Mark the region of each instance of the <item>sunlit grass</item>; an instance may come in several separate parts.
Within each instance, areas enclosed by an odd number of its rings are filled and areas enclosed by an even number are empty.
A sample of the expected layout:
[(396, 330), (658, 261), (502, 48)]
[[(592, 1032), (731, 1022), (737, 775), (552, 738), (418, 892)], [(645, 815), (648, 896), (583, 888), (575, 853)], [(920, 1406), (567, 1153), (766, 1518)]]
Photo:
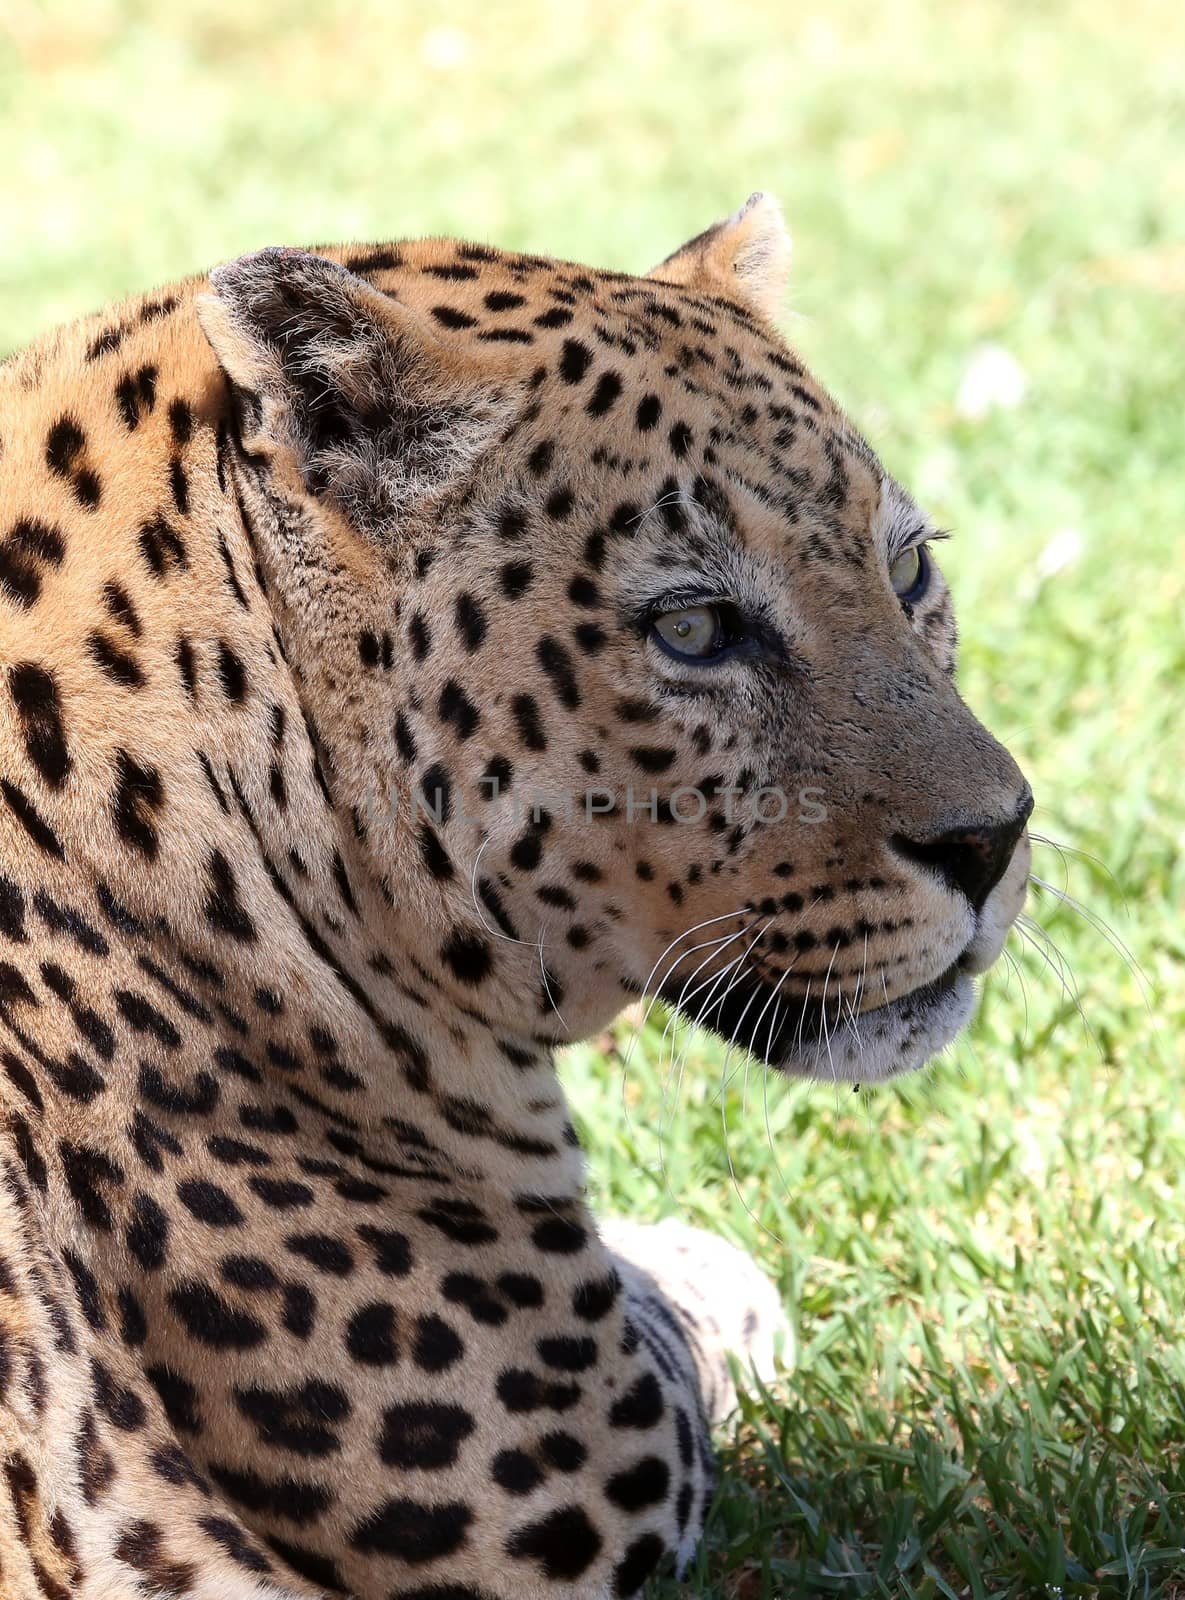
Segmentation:
[[(798, 245), (787, 330), (895, 469), (956, 534), (941, 554), (960, 602), (963, 692), (1024, 763), (1037, 792), (1039, 829), (1038, 874), (1088, 907), (1088, 917), (1044, 891), (1029, 906), (1058, 948), (1049, 959), (1017, 937), (969, 1035), (923, 1077), (869, 1095), (775, 1082), (737, 1060), (712, 1043), (651, 1017), (638, 1039), (573, 1049), (564, 1066), (602, 1207), (655, 1218), (673, 1210), (746, 1243), (779, 1280), (797, 1332), (794, 1370), (778, 1393), (751, 1397), (726, 1449), (724, 1484), (692, 1592), (744, 1600), (816, 1596), (1185, 1596), (1185, 1122), (1181, 1093), (1185, 1015), (1185, 625), (1185, 490), (1181, 473), (1182, 331), (1185, 326), (1185, 21), (1169, 0), (1019, 3), (834, 0), (829, 5), (572, 3), (294, 5), (0, 0), (0, 353), (73, 312), (265, 243), (451, 231), (624, 267), (645, 267), (759, 186), (783, 198)], [(1021, 404), (971, 421), (955, 405), (969, 362), (985, 343), (1007, 350), (1027, 380)]]

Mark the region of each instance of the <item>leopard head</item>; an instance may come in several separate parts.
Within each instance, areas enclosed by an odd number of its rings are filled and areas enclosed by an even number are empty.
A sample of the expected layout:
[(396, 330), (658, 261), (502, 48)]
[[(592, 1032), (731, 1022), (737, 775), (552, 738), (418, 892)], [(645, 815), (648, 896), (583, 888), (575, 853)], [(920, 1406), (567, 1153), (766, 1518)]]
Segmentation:
[(949, 1041), (970, 1015), (975, 977), (996, 959), (1026, 892), (1030, 790), (1014, 762), (964, 705), (954, 685), (955, 621), (926, 518), (776, 331), (789, 245), (777, 206), (758, 196), (641, 278), (436, 239), (393, 247), (347, 265), (316, 253), (265, 250), (215, 272), (202, 323), (235, 393), (262, 563), (283, 642), (352, 825), (351, 846), (383, 893), (388, 937), (437, 974), (447, 1000), (510, 1036), (565, 1042), (602, 1025), (631, 997), (652, 992), (779, 1069), (827, 1078), (873, 1080), (919, 1065)]

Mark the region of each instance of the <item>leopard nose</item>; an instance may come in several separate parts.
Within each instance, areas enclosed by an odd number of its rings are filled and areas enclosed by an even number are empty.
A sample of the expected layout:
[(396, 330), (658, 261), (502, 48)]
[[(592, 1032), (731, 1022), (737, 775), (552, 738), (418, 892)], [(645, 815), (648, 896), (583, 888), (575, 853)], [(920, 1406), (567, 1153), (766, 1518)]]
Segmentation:
[(978, 822), (953, 828), (926, 839), (914, 839), (902, 834), (895, 835), (891, 842), (899, 854), (936, 872), (952, 890), (963, 894), (974, 910), (979, 911), (1004, 874), (1033, 808), (1032, 792), (1026, 789), (1020, 804), (1008, 819)]

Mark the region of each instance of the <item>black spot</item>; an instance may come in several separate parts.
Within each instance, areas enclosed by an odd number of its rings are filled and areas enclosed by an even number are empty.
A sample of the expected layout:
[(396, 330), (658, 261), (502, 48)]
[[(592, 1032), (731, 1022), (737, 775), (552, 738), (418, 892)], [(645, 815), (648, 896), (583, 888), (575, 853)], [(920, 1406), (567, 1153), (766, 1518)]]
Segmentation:
[(592, 357), (591, 350), (578, 340), (567, 338), (563, 341), (560, 373), (565, 382), (572, 384), (580, 382), (587, 373)]
[(576, 1221), (560, 1216), (548, 1217), (536, 1224), (532, 1232), (532, 1238), (536, 1248), (545, 1252), (559, 1254), (573, 1254), (582, 1250), (587, 1242), (587, 1230)]
[(119, 348), (129, 330), (123, 326), (115, 325), (104, 330), (94, 338), (88, 348), (86, 358), (88, 363), (96, 361), (106, 354), (112, 353)]
[(469, 594), (463, 593), (457, 597), (455, 605), (456, 624), (466, 649), (472, 653), (479, 648), (486, 634), (487, 624), (484, 609), (479, 601)]
[(622, 391), (622, 383), (620, 377), (614, 372), (608, 371), (601, 375), (586, 405), (587, 414), (595, 417), (604, 415), (612, 408)]
[(459, 981), (469, 985), (479, 985), (487, 978), (492, 966), (492, 958), (489, 946), (483, 939), (457, 928), (440, 950), (440, 956)]
[(118, 1290), (117, 1301), (120, 1313), (120, 1336), (124, 1343), (130, 1347), (137, 1348), (145, 1343), (148, 1335), (147, 1321), (143, 1308), (131, 1288), (125, 1285)]
[(250, 1186), (262, 1201), (272, 1209), (279, 1210), (303, 1208), (313, 1203), (315, 1197), (314, 1192), (308, 1185), (295, 1180), (276, 1179), (254, 1176), (249, 1180)]
[(11, 941), (17, 943), (27, 943), (28, 937), (25, 926), (25, 896), (17, 885), (4, 877), (0, 877), (0, 933)]
[(351, 1315), (345, 1334), (346, 1351), (354, 1361), (367, 1366), (390, 1366), (396, 1363), (399, 1353), (396, 1332), (396, 1320), (393, 1306), (384, 1302), (374, 1302), (361, 1307)]
[(67, 1185), (85, 1220), (95, 1227), (108, 1232), (113, 1228), (113, 1221), (106, 1192), (108, 1186), (117, 1187), (123, 1183), (123, 1172), (105, 1153), (92, 1147), (60, 1141), (59, 1147), (62, 1169)]
[(464, 1305), (474, 1320), (487, 1326), (502, 1326), (508, 1321), (508, 1313), (504, 1303), (483, 1279), (468, 1273), (448, 1273), (442, 1281), (441, 1290), (445, 1298), (452, 1303)]
[(670, 1481), (670, 1471), (666, 1462), (658, 1456), (649, 1456), (641, 1459), (631, 1467), (611, 1477), (605, 1487), (606, 1496), (614, 1504), (633, 1514), (666, 1498)]
[(534, 697), (529, 694), (524, 693), (514, 696), (511, 708), (520, 740), (526, 749), (536, 752), (544, 752), (547, 748), (547, 740), (543, 728), (538, 704)]
[(116, 385), (116, 399), (125, 424), (129, 430), (134, 430), (139, 424), (143, 412), (151, 413), (155, 406), (157, 368), (145, 365), (136, 374), (128, 373)]
[(241, 702), (246, 692), (246, 673), (241, 659), (229, 644), (220, 640), (218, 652), (218, 671), (223, 690), (228, 699), (234, 702)]
[(422, 613), (415, 612), (408, 625), (408, 635), (414, 660), (421, 663), (426, 657), (431, 649), (431, 634), (427, 622)]
[(346, 1594), (346, 1586), (337, 1563), (328, 1557), (281, 1539), (273, 1534), (266, 1537), (268, 1545), (287, 1565), (319, 1587), (342, 1594)]
[(662, 409), (661, 401), (657, 395), (650, 393), (643, 397), (637, 406), (636, 421), (637, 428), (641, 432), (651, 431), (656, 425), (660, 417)]
[(150, 1271), (158, 1270), (166, 1261), (169, 1224), (167, 1215), (157, 1201), (148, 1195), (141, 1193), (134, 1198), (125, 1236), (128, 1250), (144, 1269)]
[(584, 1465), (588, 1454), (586, 1446), (577, 1438), (566, 1432), (556, 1431), (544, 1435), (539, 1441), (539, 1452), (549, 1465), (565, 1473), (577, 1472)]
[(151, 573), (157, 580), (162, 580), (174, 569), (184, 570), (188, 565), (188, 557), (184, 541), (163, 516), (159, 515), (142, 526), (139, 538), (140, 550)]
[(196, 692), (196, 666), (192, 646), (186, 635), (179, 635), (174, 658), (186, 692), (192, 699)]
[(570, 1409), (580, 1400), (581, 1390), (576, 1383), (548, 1382), (529, 1370), (516, 1368), (503, 1371), (497, 1379), (496, 1392), (501, 1403), (511, 1414), (528, 1413), (542, 1409), (550, 1409), (562, 1412)]
[(117, 1428), (124, 1432), (134, 1432), (142, 1428), (147, 1418), (147, 1409), (144, 1402), (135, 1391), (119, 1383), (105, 1365), (99, 1359), (92, 1359), (91, 1365), (92, 1379), (96, 1402), (99, 1408)]
[(538, 1339), (536, 1346), (540, 1358), (546, 1366), (558, 1371), (581, 1372), (595, 1364), (597, 1357), (597, 1346), (595, 1340), (587, 1336), (579, 1337), (556, 1335)]
[(155, 859), (158, 848), (158, 838), (151, 813), (161, 809), (164, 803), (164, 792), (159, 773), (155, 768), (143, 766), (124, 749), (116, 749), (116, 786), (112, 804), (116, 829), (123, 841), (151, 860)]
[(499, 574), (500, 587), (508, 599), (515, 600), (521, 597), (533, 581), (534, 569), (528, 561), (513, 561), (503, 564)]
[(629, 750), (629, 757), (639, 769), (649, 774), (656, 775), (667, 772), (676, 760), (677, 752), (670, 748), (648, 747), (634, 747)]
[(523, 344), (533, 342), (534, 336), (526, 330), (515, 328), (496, 328), (483, 331), (477, 335), (479, 340), (486, 342), (511, 342)]
[(94, 630), (88, 636), (86, 641), (88, 652), (95, 663), (105, 675), (121, 686), (128, 688), (141, 688), (144, 683), (144, 674), (133, 656), (120, 648), (102, 630)]
[(412, 1255), (410, 1243), (406, 1235), (396, 1231), (365, 1225), (356, 1228), (357, 1236), (372, 1249), (378, 1270), (385, 1275), (401, 1277), (410, 1273), (412, 1266)]
[(234, 1390), (235, 1403), (242, 1414), (253, 1422), (260, 1439), (265, 1445), (310, 1458), (321, 1458), (335, 1453), (341, 1448), (336, 1426), (348, 1420), (351, 1410), (350, 1402), (341, 1388), (313, 1377), (302, 1383), (283, 1389), (271, 1389), (258, 1385)]
[(394, 722), (394, 735), (397, 748), (404, 762), (410, 764), (415, 761), (417, 754), (417, 745), (403, 712), (398, 712)]
[(207, 1284), (193, 1280), (183, 1280), (169, 1295), (169, 1302), (189, 1333), (201, 1343), (216, 1349), (251, 1349), (268, 1339), (267, 1329), (257, 1319), (235, 1308)]
[(23, 791), (5, 779), (0, 779), (0, 792), (12, 813), (34, 843), (43, 851), (59, 860), (65, 860), (65, 851), (58, 837), (29, 800)]
[(615, 1270), (600, 1278), (586, 1281), (578, 1285), (573, 1292), (572, 1303), (574, 1313), (582, 1320), (590, 1323), (600, 1321), (612, 1310), (621, 1292), (621, 1281)]
[(664, 1555), (666, 1547), (661, 1536), (652, 1531), (642, 1535), (629, 1545), (623, 1558), (614, 1569), (613, 1594), (616, 1600), (626, 1600), (640, 1589)]
[(315, 1296), (307, 1286), (292, 1284), (284, 1290), (283, 1319), (284, 1327), (295, 1336), (305, 1341), (313, 1334), (317, 1303)]
[(27, 755), (42, 779), (51, 788), (60, 789), (65, 783), (71, 769), (71, 761), (67, 747), (57, 681), (47, 669), (32, 663), (24, 663), (12, 667), (9, 674), (9, 684), (20, 722)]
[(190, 1179), (177, 1184), (178, 1198), (194, 1217), (208, 1226), (217, 1228), (236, 1227), (243, 1223), (243, 1213), (228, 1193), (217, 1185), (203, 1179)]
[(526, 530), (527, 520), (524, 511), (520, 508), (512, 506), (506, 506), (500, 513), (498, 524), (498, 534), (501, 539), (508, 541), (518, 540)]
[(141, 637), (143, 628), (130, 596), (122, 585), (112, 579), (104, 585), (103, 598), (105, 607), (114, 620), (127, 627), (135, 638)]
[(454, 281), (467, 281), (476, 279), (478, 274), (475, 268), (467, 265), (451, 264), (435, 264), (426, 266), (421, 269), (423, 273), (443, 280)]
[(547, 830), (541, 822), (529, 827), (511, 846), (510, 855), (511, 864), (518, 870), (528, 872), (536, 870), (543, 856), (543, 837)]
[(279, 1281), (275, 1272), (269, 1264), (260, 1257), (251, 1255), (231, 1255), (223, 1258), (221, 1269), (223, 1278), (229, 1285), (246, 1290), (271, 1290), (278, 1286)]
[(421, 1370), (431, 1373), (436, 1373), (446, 1370), (460, 1360), (464, 1353), (464, 1345), (460, 1337), (449, 1324), (434, 1314), (417, 1316), (415, 1337), (412, 1352), (413, 1360)]
[(507, 1449), (498, 1453), (493, 1460), (491, 1471), (495, 1482), (508, 1493), (522, 1495), (529, 1493), (544, 1481), (545, 1474), (533, 1458), (526, 1452), (520, 1449)]
[(459, 739), (464, 740), (472, 736), (480, 722), (480, 713), (460, 684), (450, 678), (441, 691), (438, 702), (438, 712), (442, 720), (451, 725)]
[(325, 1234), (311, 1233), (307, 1234), (288, 1235), (284, 1240), (285, 1248), (308, 1262), (319, 1270), (334, 1276), (343, 1277), (349, 1275), (354, 1265), (353, 1257), (348, 1247), (339, 1240)]
[(457, 1405), (424, 1401), (406, 1403), (390, 1407), (384, 1412), (378, 1442), (380, 1458), (385, 1465), (406, 1470), (439, 1470), (453, 1466), (457, 1461), (461, 1445), (475, 1430), (475, 1421), (467, 1411)]
[(252, 1511), (268, 1513), (272, 1516), (303, 1523), (315, 1520), (332, 1504), (335, 1497), (333, 1491), (323, 1486), (286, 1476), (278, 1480), (266, 1480), (250, 1470), (235, 1470), (218, 1463), (212, 1463), (209, 1468), (210, 1476), (229, 1497)]
[(85, 437), (77, 422), (69, 416), (63, 416), (53, 426), (48, 433), (45, 454), (48, 467), (55, 475), (65, 477), (73, 472), (76, 459), (85, 447)]
[(451, 801), (451, 782), (448, 770), (443, 764), (436, 762), (426, 769), (421, 778), (421, 791), (426, 808), (434, 821), (445, 825), (450, 819), (452, 806)]
[(190, 441), (193, 429), (193, 414), (189, 405), (184, 399), (178, 398), (170, 403), (168, 415), (171, 433), (176, 444), (181, 447)]
[(603, 1540), (585, 1512), (580, 1506), (570, 1506), (557, 1509), (544, 1518), (515, 1530), (505, 1544), (506, 1551), (512, 1558), (534, 1560), (546, 1576), (553, 1581), (574, 1581), (590, 1566), (602, 1549)]
[(536, 655), (541, 666), (551, 681), (555, 694), (566, 709), (573, 710), (579, 707), (581, 699), (572, 657), (567, 648), (546, 634), (537, 642)]
[(230, 864), (220, 850), (215, 850), (211, 855), (208, 866), (209, 893), (204, 908), (207, 919), (215, 928), (242, 942), (254, 942), (257, 936), (253, 922), (239, 900), (236, 882)]
[(416, 1214), (423, 1222), (433, 1227), (453, 1242), (471, 1246), (478, 1246), (494, 1242), (498, 1239), (497, 1229), (487, 1220), (483, 1212), (472, 1201), (444, 1196), (436, 1196), (427, 1206), (420, 1208)]
[(554, 458), (555, 444), (552, 439), (546, 439), (539, 442), (532, 450), (527, 459), (528, 470), (535, 476), (543, 476), (549, 470)]
[(684, 421), (678, 421), (672, 427), (669, 434), (669, 442), (676, 457), (681, 459), (687, 455), (693, 441), (692, 431)]
[(422, 1504), (406, 1498), (386, 1500), (351, 1530), (350, 1542), (355, 1549), (389, 1555), (412, 1564), (427, 1562), (452, 1554), (464, 1545), (473, 1513), (467, 1505), (457, 1502)]
[(170, 461), (170, 484), (172, 495), (177, 511), (183, 515), (187, 515), (189, 510), (189, 493), (188, 478), (183, 463), (177, 456)]
[(441, 305), (432, 307), (431, 314), (436, 321), (443, 326), (452, 329), (462, 329), (477, 326), (477, 319), (467, 313), (451, 307)]
[(436, 832), (428, 822), (422, 822), (418, 832), (418, 843), (421, 857), (430, 874), (439, 881), (447, 881), (455, 875), (452, 860)]
[(231, 1559), (246, 1570), (261, 1573), (270, 1573), (273, 1569), (265, 1557), (252, 1546), (241, 1528), (230, 1520), (222, 1517), (207, 1516), (199, 1519), (198, 1526), (220, 1545)]
[(347, 258), (346, 265), (349, 271), (359, 274), (393, 270), (403, 265), (403, 258), (400, 251), (392, 246), (384, 246), (358, 253)]

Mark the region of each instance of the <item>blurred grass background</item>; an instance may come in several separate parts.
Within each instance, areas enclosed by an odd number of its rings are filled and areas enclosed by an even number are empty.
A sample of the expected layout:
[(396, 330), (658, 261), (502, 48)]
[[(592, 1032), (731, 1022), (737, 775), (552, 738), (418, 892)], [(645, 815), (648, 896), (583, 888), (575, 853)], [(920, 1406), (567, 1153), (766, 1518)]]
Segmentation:
[(1185, 1596), (1185, 1129), (1181, 1039), (1185, 1016), (1185, 479), (1185, 14), (1178, 0), (935, 0), (715, 3), (667, 0), (319, 5), (308, 0), (0, 1), (0, 354), (74, 313), (264, 244), (447, 232), (639, 270), (762, 186), (783, 199), (798, 247), (786, 329), (896, 470), (957, 535), (942, 554), (961, 608), (964, 693), (1025, 764), (1038, 795), (1039, 846), (1031, 911), (1047, 932), (1016, 936), (969, 1036), (921, 1079), (859, 1098), (734, 1071), (722, 1086), (722, 1051), (658, 1017), (571, 1052), (564, 1071), (590, 1151), (598, 1204), (653, 1217), (675, 1210), (746, 1243), (779, 1278), (798, 1331), (795, 1369), (778, 1392), (751, 1396), (726, 1445), (724, 1485), (691, 1590), (702, 1597)]

